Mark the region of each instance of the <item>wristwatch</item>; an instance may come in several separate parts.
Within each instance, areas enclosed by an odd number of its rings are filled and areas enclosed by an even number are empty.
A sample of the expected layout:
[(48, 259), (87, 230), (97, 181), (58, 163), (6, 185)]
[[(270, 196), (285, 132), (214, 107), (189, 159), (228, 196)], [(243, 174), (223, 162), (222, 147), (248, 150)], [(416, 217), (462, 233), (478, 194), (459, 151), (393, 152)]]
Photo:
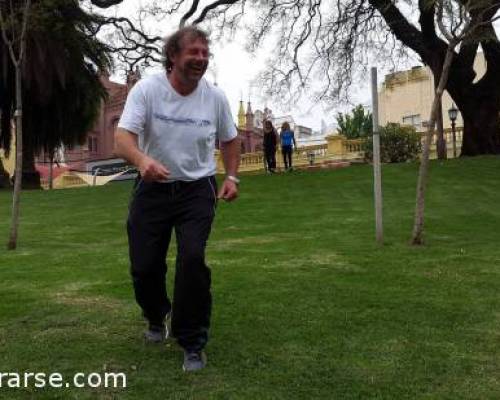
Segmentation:
[(239, 179), (235, 176), (231, 175), (227, 175), (226, 178), (227, 179), (233, 182), (237, 185), (241, 184), (240, 183), (240, 179)]

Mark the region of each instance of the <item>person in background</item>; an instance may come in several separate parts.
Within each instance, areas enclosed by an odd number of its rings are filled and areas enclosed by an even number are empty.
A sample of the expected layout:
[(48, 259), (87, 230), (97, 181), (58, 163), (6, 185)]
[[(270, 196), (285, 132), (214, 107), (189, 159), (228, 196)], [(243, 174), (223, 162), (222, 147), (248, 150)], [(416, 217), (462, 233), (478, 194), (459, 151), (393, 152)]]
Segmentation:
[[(282, 152), (285, 166), (285, 170), (289, 171), (292, 170), (292, 155), (293, 147), (294, 147), (296, 151), (297, 146), (293, 131), (291, 130), (288, 122), (285, 122), (282, 124), (280, 136)], [(293, 142), (293, 146), (292, 148), (292, 144)]]
[(266, 166), (267, 171), (271, 173), (275, 173), (276, 165), (276, 156), (277, 136), (277, 132), (270, 120), (265, 120), (263, 126), (264, 136), (263, 141), (264, 147), (264, 151)]

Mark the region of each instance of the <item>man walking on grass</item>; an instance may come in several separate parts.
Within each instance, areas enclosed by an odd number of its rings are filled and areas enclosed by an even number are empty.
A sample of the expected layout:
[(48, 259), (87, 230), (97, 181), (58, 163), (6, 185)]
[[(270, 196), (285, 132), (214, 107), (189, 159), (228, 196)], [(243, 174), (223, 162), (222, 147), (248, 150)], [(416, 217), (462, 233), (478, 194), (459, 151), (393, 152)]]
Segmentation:
[[(166, 39), (164, 50), (166, 72), (150, 76), (138, 82), (129, 93), (115, 136), (115, 153), (136, 166), (139, 171), (129, 212), (127, 226), (132, 277), (136, 300), (149, 324), (144, 338), (151, 342), (163, 342), (168, 335), (166, 320), (171, 317), (172, 334), (184, 350), (184, 371), (193, 371), (203, 368), (207, 363), (203, 350), (207, 342), (211, 311), (211, 272), (205, 262), (205, 248), (213, 220), (218, 199), (232, 201), (238, 196), (238, 180), (236, 176), (239, 162), (239, 147), (237, 133), (228, 102), (223, 92), (202, 78), (208, 66), (209, 52), (209, 40), (204, 32), (194, 27), (185, 27)], [(173, 302), (169, 300), (166, 290), (166, 256), (172, 231), (175, 232), (178, 247)], [(215, 179), (216, 165), (214, 154), (216, 138), (219, 142), (224, 160), (226, 176), (218, 193)]]

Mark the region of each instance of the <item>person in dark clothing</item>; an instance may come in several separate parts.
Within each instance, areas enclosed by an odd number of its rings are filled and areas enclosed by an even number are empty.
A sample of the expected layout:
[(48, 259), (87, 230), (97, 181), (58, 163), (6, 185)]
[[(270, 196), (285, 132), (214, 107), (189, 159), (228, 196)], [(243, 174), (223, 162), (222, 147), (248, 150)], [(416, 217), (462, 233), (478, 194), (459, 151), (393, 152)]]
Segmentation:
[[(297, 145), (295, 140), (294, 133), (290, 128), (289, 122), (285, 122), (282, 124), (280, 136), (282, 152), (285, 166), (285, 168), (287, 171), (292, 169), (292, 155), (293, 147), (294, 147), (296, 151)], [(292, 144), (293, 142), (293, 146), (292, 148)]]
[(276, 167), (276, 156), (277, 136), (277, 132), (270, 120), (265, 120), (263, 126), (264, 135), (263, 139), (264, 151), (265, 158), (267, 171), (274, 174)]

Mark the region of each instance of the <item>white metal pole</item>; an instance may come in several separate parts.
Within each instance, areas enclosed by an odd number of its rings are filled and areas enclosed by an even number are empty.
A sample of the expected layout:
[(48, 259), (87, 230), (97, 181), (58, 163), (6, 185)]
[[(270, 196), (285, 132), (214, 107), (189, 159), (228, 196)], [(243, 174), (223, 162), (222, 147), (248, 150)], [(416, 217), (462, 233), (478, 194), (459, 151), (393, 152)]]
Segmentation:
[(373, 129), (373, 158), (374, 180), (375, 215), (376, 227), (376, 239), (379, 244), (383, 244), (383, 223), (382, 200), (381, 170), (380, 157), (380, 140), (379, 129), (378, 106), (378, 91), (377, 68), (372, 66), (371, 70), (372, 92), (372, 107)]

